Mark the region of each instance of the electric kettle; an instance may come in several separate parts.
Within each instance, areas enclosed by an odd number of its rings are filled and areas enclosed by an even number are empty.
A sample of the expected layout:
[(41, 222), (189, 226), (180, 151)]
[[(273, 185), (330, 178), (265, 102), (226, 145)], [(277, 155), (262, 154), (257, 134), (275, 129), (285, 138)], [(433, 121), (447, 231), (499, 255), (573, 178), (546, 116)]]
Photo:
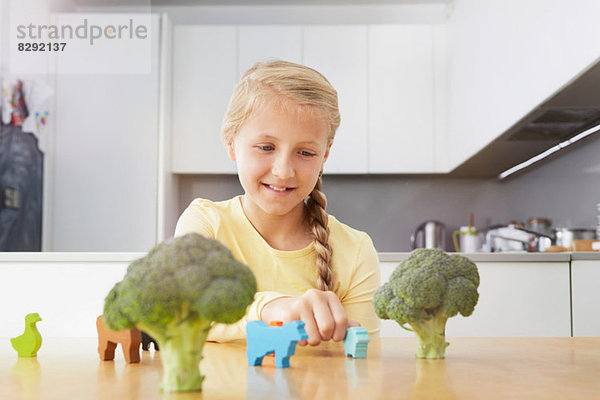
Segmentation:
[(445, 237), (446, 225), (440, 222), (431, 220), (430, 221), (426, 221), (421, 224), (412, 232), (410, 240), (411, 248), (413, 250), (417, 248), (436, 248), (445, 249)]

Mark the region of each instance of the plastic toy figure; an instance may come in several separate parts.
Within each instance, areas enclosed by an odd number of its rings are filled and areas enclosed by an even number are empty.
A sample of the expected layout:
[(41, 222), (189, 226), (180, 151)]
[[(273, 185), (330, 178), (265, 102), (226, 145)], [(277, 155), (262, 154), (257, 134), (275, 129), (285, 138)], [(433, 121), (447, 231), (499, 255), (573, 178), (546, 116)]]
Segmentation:
[(105, 361), (114, 359), (114, 355), (117, 344), (121, 344), (124, 356), (127, 363), (139, 363), (140, 359), (139, 348), (142, 340), (141, 331), (135, 328), (116, 331), (109, 329), (104, 323), (101, 316), (97, 317), (98, 344), (98, 352), (101, 360)]
[(276, 367), (289, 367), (290, 356), (294, 355), (298, 341), (309, 339), (305, 330), (303, 321), (294, 321), (285, 323), (281, 326), (269, 326), (263, 321), (256, 320), (248, 322), (246, 327), (247, 345), (247, 356), (249, 365), (254, 366), (261, 365), (264, 357), (274, 352), (275, 356), (275, 363)]
[(350, 356), (354, 358), (366, 358), (367, 348), (368, 344), (370, 341), (367, 331), (364, 327), (352, 327), (347, 329), (346, 337), (344, 340), (344, 349), (346, 356)]
[(36, 357), (37, 352), (40, 348), (42, 343), (42, 339), (41, 335), (37, 329), (36, 323), (42, 320), (38, 313), (31, 313), (26, 315), (25, 320), (25, 329), (23, 334), (15, 338), (10, 339), (12, 346), (18, 353), (18, 357)]

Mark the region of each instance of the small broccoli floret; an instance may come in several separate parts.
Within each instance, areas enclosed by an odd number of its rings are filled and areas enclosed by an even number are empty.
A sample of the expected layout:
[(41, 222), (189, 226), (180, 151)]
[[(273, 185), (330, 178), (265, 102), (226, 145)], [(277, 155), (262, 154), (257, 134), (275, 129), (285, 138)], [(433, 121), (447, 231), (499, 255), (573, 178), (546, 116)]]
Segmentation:
[(447, 320), (459, 313), (464, 316), (471, 315), (478, 300), (479, 275), (476, 265), (468, 258), (458, 255), (449, 255), (439, 249), (417, 249), (412, 252), (407, 259), (400, 263), (392, 274), (390, 280), (379, 288), (374, 295), (373, 302), (376, 313), (380, 318), (396, 320), (401, 327), (415, 332), (419, 343), (416, 354), (417, 358), (445, 358), (445, 348), (450, 344), (445, 341), (445, 328)]
[(204, 344), (210, 329), (214, 323), (234, 323), (245, 315), (246, 309), (252, 302), (257, 289), (255, 277), (249, 268), (236, 260), (228, 249), (217, 241), (194, 233), (168, 240), (156, 246), (146, 256), (131, 263), (123, 280), (115, 285), (105, 299), (103, 318), (109, 328), (118, 330), (136, 327), (152, 336), (159, 344), (164, 373), (161, 388), (165, 391), (188, 391), (201, 390), (203, 378), (199, 369)]

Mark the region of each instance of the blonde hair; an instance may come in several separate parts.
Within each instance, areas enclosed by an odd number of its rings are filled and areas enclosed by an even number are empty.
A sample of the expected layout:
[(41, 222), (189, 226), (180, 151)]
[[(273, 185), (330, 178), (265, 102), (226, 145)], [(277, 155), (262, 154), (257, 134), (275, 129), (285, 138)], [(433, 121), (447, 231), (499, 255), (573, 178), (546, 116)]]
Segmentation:
[[(281, 107), (285, 109), (293, 107), (299, 115), (305, 113), (324, 120), (329, 128), (328, 141), (331, 142), (340, 123), (337, 93), (327, 79), (316, 70), (302, 65), (280, 60), (258, 62), (245, 72), (234, 89), (228, 108), (223, 119), (221, 131), (222, 139), (226, 145), (232, 142), (243, 124), (255, 111), (266, 105)], [(327, 200), (322, 190), (322, 179), (320, 174), (316, 183), (306, 202), (306, 210), (313, 237), (313, 245), (317, 254), (318, 277), (316, 283), (317, 287), (322, 290), (333, 290), (333, 274), (331, 266), (332, 250), (328, 242), (329, 236), (328, 217), (326, 212)]]

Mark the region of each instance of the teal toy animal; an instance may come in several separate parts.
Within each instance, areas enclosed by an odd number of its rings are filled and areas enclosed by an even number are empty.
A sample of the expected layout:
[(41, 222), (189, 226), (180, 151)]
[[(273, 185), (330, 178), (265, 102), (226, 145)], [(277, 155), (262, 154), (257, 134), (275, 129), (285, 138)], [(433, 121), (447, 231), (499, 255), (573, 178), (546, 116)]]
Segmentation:
[(368, 344), (370, 341), (367, 331), (364, 327), (351, 327), (347, 329), (346, 339), (345, 337), (344, 342), (344, 349), (346, 356), (350, 356), (354, 358), (366, 358)]
[(18, 357), (36, 357), (37, 353), (41, 346), (42, 342), (42, 338), (36, 326), (36, 323), (42, 320), (38, 313), (31, 313), (26, 315), (25, 320), (25, 330), (23, 334), (15, 338), (10, 339), (12, 346), (18, 353)]

